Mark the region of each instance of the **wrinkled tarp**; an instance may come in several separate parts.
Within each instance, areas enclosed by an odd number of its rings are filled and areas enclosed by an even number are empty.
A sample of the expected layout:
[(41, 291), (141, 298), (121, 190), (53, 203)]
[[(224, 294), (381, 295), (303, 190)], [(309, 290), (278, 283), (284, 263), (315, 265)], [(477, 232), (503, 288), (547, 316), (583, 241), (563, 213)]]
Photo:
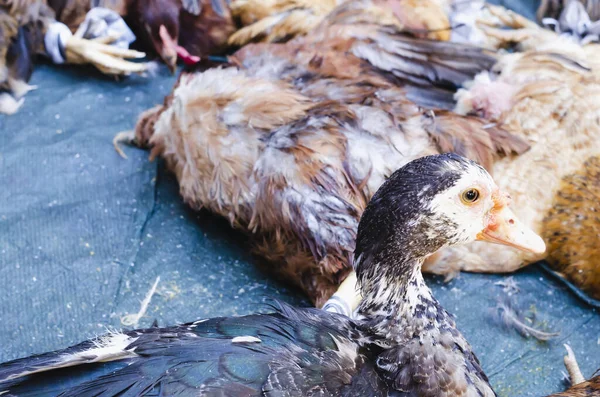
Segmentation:
[[(148, 162), (148, 152), (127, 147), (128, 161), (115, 154), (111, 141), (116, 132), (133, 128), (138, 113), (160, 102), (176, 79), (165, 74), (152, 79), (133, 77), (117, 83), (90, 70), (42, 65), (34, 72), (32, 84), (40, 85), (38, 90), (27, 95), (24, 107), (17, 115), (0, 119), (0, 362), (64, 347), (115, 328), (121, 328), (124, 315), (138, 313), (140, 303), (159, 275), (158, 289), (138, 326), (149, 326), (156, 319), (161, 326), (213, 316), (246, 314), (260, 309), (266, 297), (275, 297), (293, 304), (309, 305), (303, 297), (258, 270), (259, 259), (251, 257), (244, 236), (231, 230), (227, 222), (206, 213), (192, 211), (181, 202), (176, 181), (161, 162)], [(539, 396), (562, 390), (564, 343), (572, 345), (585, 375), (590, 376), (600, 365), (600, 319), (596, 311), (573, 296), (567, 289), (534, 266), (514, 274), (520, 291), (510, 297), (517, 305), (536, 312), (538, 325), (547, 330), (561, 332), (559, 337), (547, 343), (524, 338), (490, 321), (490, 310), (507, 295), (496, 282), (506, 280), (505, 276), (464, 274), (447, 284), (438, 278), (427, 278), (436, 296), (457, 318), (458, 325), (473, 346), (499, 396)]]

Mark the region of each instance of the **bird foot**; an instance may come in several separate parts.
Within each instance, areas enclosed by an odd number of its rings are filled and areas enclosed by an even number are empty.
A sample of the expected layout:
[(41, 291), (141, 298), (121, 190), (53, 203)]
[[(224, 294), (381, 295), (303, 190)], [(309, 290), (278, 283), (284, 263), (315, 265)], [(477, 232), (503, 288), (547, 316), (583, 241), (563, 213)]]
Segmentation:
[(524, 30), (508, 30), (482, 25), (478, 23), (478, 25), (480, 28), (487, 36), (497, 40), (502, 44), (513, 43), (520, 43), (526, 40), (531, 37), (530, 31)]
[(134, 130), (130, 130), (126, 131), (123, 131), (116, 134), (113, 139), (113, 145), (116, 152), (124, 159), (128, 158), (124, 151), (120, 148), (120, 143), (125, 143), (129, 145), (136, 144), (136, 136)]
[(500, 20), (502, 24), (513, 29), (525, 29), (529, 28), (534, 29), (540, 29), (540, 27), (535, 23), (522, 16), (521, 15), (503, 7), (489, 4), (486, 7), (490, 14)]
[(570, 380), (572, 385), (576, 385), (585, 381), (585, 379), (579, 367), (575, 356), (573, 351), (569, 345), (564, 344), (565, 349), (567, 350), (567, 354), (564, 358), (564, 363), (567, 370), (569, 374)]
[(21, 98), (30, 91), (36, 90), (39, 86), (29, 85), (26, 81), (14, 79), (9, 77), (8, 80), (8, 84), (12, 93), (15, 98)]
[(137, 63), (128, 61), (125, 59), (139, 59), (145, 57), (145, 53), (133, 50), (120, 48), (109, 45), (110, 42), (114, 41), (115, 37), (106, 37), (99, 39), (89, 40), (73, 36), (66, 42), (66, 58), (68, 63), (79, 64), (92, 64), (104, 74), (117, 75), (129, 75), (133, 73), (142, 74), (148, 71), (148, 67), (147, 63)]
[(0, 93), (0, 114), (12, 115), (16, 113), (24, 103), (24, 97), (18, 100), (14, 98), (11, 94), (7, 93)]
[(342, 283), (338, 289), (330, 299), (323, 305), (322, 310), (342, 314), (351, 318), (352, 318), (354, 312), (360, 303), (362, 299), (361, 293), (357, 287), (357, 280), (355, 272), (353, 270)]

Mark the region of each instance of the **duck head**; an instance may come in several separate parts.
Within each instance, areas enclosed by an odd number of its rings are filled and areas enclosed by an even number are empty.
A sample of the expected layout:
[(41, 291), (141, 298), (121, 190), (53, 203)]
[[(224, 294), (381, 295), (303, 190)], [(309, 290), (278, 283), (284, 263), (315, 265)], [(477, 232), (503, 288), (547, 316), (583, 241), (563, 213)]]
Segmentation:
[(372, 271), (365, 271), (371, 264), (396, 263), (383, 271), (401, 274), (411, 272), (405, 267), (412, 267), (443, 247), (468, 243), (477, 240), (502, 244), (535, 253), (543, 253), (546, 245), (539, 236), (519, 221), (509, 207), (510, 197), (499, 189), (487, 171), (476, 163), (455, 154), (445, 154), (425, 157), (412, 161), (391, 175), (375, 194), (364, 212), (359, 225), (355, 252), (357, 272), (359, 280)]

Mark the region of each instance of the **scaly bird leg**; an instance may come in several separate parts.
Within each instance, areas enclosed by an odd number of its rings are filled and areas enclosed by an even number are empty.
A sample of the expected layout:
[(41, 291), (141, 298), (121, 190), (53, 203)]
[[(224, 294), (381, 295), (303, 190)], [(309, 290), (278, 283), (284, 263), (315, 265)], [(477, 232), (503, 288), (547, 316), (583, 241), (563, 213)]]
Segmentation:
[(573, 351), (568, 344), (563, 345), (567, 351), (567, 355), (564, 358), (564, 363), (569, 375), (572, 385), (576, 385), (585, 381), (585, 379), (581, 372), (577, 362)]
[(531, 35), (529, 30), (506, 30), (487, 26), (478, 24), (481, 30), (489, 37), (493, 38), (497, 40), (502, 44), (515, 43), (520, 43), (530, 38)]
[(77, 64), (90, 63), (102, 72), (106, 74), (123, 75), (128, 75), (132, 73), (136, 73), (140, 74), (149, 71), (149, 67), (148, 63), (135, 63), (124, 60), (130, 58), (139, 59), (145, 57), (145, 53), (133, 50), (119, 48), (106, 44), (115, 38), (103, 38), (99, 40), (89, 40), (71, 36), (66, 43), (66, 58), (68, 63), (73, 63)]
[(353, 270), (342, 283), (338, 289), (330, 299), (323, 305), (322, 309), (326, 311), (338, 313), (351, 317), (362, 300), (362, 296), (357, 286), (357, 280), (355, 272)]
[(501, 6), (489, 5), (489, 4), (485, 7), (491, 14), (497, 18), (506, 26), (515, 29), (542, 29), (539, 25), (516, 13)]
[(136, 136), (134, 130), (130, 130), (128, 131), (124, 131), (117, 133), (113, 139), (113, 146), (116, 151), (122, 158), (127, 159), (127, 155), (124, 152), (120, 146), (120, 143), (125, 143), (129, 145), (136, 144)]

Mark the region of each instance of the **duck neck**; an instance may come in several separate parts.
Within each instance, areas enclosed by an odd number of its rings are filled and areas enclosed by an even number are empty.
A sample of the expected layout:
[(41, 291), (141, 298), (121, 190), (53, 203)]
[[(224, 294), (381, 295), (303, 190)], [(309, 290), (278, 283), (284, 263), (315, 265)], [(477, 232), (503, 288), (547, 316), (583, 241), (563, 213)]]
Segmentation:
[[(407, 338), (421, 337), (441, 327), (455, 327), (451, 316), (441, 306), (425, 283), (421, 270), (424, 258), (410, 259), (395, 258), (394, 260), (382, 261), (373, 267), (373, 275), (378, 273), (379, 277), (363, 277), (361, 284), (363, 299), (358, 309), (358, 316), (367, 324), (371, 331), (385, 340), (384, 344), (391, 346), (402, 342)], [(391, 269), (404, 269), (397, 274)]]

